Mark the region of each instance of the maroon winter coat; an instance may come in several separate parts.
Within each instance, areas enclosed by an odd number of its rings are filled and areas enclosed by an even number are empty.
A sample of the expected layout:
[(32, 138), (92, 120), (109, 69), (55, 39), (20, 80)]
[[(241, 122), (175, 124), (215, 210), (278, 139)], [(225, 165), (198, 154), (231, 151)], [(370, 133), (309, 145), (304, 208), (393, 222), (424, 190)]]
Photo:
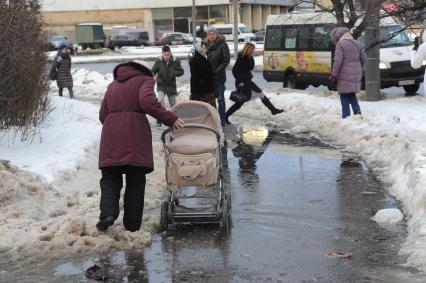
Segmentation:
[(148, 114), (161, 121), (168, 126), (172, 126), (177, 119), (174, 114), (164, 109), (158, 101), (154, 91), (155, 82), (149, 69), (141, 65), (134, 62), (129, 62), (117, 66), (114, 70), (114, 81), (109, 85), (100, 109), (99, 118), (103, 126), (100, 144), (99, 164), (99, 168), (114, 166), (125, 165), (141, 166), (149, 168), (148, 173), (154, 169), (153, 161), (152, 138), (150, 125), (145, 114)]
[(337, 78), (337, 87), (338, 93), (355, 93), (360, 91), (363, 71), (366, 63), (366, 55), (360, 43), (353, 39), (341, 39), (344, 34), (350, 30), (345, 27), (336, 27), (331, 31), (330, 36), (332, 41), (336, 46), (333, 64), (332, 75)]

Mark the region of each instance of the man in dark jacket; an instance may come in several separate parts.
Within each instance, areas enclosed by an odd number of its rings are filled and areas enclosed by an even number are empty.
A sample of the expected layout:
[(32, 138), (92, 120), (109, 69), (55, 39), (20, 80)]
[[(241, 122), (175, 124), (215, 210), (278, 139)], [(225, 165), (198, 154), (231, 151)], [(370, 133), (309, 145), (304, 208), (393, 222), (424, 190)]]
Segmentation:
[(176, 78), (181, 76), (185, 73), (178, 58), (174, 59), (171, 53), (170, 47), (166, 45), (162, 49), (162, 56), (155, 63), (151, 70), (155, 77), (157, 83), (157, 87), (158, 99), (163, 107), (165, 107), (165, 97), (167, 96), (170, 106), (173, 107), (176, 103), (177, 86), (176, 85)]
[(152, 74), (144, 61), (136, 61), (118, 65), (114, 70), (114, 80), (108, 87), (100, 109), (99, 118), (103, 126), (100, 144), (99, 167), (103, 173), (100, 182), (101, 190), (100, 211), (100, 220), (96, 226), (99, 230), (103, 231), (113, 224), (119, 214), (119, 207), (120, 191), (123, 185), (122, 175), (126, 174), (126, 189), (124, 197), (124, 212), (123, 223), (126, 229), (133, 232), (139, 230), (142, 220), (146, 174), (153, 172), (153, 158), (151, 128), (145, 114), (153, 116), (167, 125), (179, 128), (183, 126), (183, 122), (172, 113), (164, 109), (158, 101), (155, 95), (154, 88), (155, 82)]
[(221, 120), (224, 126), (226, 119), (226, 108), (224, 94), (225, 90), (226, 74), (226, 68), (230, 62), (230, 52), (224, 36), (218, 35), (216, 29), (213, 27), (209, 27), (207, 31), (207, 37), (205, 40), (208, 50), (207, 55), (215, 76), (215, 91), (218, 101), (218, 108)]

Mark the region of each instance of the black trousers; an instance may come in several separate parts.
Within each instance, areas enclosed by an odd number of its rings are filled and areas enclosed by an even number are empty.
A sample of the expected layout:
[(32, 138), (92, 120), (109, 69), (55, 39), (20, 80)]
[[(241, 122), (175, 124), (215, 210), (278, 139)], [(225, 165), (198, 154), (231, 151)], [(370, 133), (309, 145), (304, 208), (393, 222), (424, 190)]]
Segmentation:
[(118, 218), (120, 210), (119, 206), (120, 192), (123, 186), (123, 174), (125, 175), (126, 181), (126, 185), (124, 197), (124, 209), (123, 224), (126, 229), (133, 232), (139, 230), (142, 222), (144, 203), (144, 196), (146, 180), (146, 175), (147, 169), (144, 167), (124, 165), (126, 166), (120, 166), (106, 167), (101, 169), (102, 173), (102, 177), (100, 181), (101, 192), (100, 209), (100, 220), (112, 215), (116, 220)]
[[(71, 87), (67, 87), (70, 97), (73, 98), (74, 96), (73, 88)], [(59, 87), (59, 96), (63, 96), (63, 90), (64, 88)]]

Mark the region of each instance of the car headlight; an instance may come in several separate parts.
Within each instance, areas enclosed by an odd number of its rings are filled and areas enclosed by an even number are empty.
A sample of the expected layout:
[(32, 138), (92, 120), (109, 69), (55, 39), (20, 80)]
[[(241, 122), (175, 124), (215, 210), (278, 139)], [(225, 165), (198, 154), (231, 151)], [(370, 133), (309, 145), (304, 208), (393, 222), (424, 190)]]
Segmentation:
[(382, 69), (388, 69), (388, 67), (386, 63), (382, 62), (379, 63), (379, 68)]

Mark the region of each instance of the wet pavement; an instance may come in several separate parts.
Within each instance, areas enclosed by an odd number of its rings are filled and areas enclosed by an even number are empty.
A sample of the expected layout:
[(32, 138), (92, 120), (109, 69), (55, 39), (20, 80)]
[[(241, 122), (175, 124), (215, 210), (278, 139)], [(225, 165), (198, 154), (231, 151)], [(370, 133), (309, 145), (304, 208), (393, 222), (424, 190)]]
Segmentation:
[[(151, 246), (142, 251), (116, 251), (97, 259), (85, 256), (73, 255), (71, 259), (55, 263), (48, 271), (44, 271), (44, 282), (86, 282), (84, 270), (95, 263), (109, 271), (110, 282), (390, 282), (426, 282), (425, 277), (413, 270), (403, 267), (404, 258), (397, 254), (407, 234), (405, 222), (384, 229), (370, 219), (378, 209), (400, 206), (386, 191), (386, 185), (380, 182), (363, 163), (352, 160), (335, 149), (308, 135), (297, 136), (281, 131), (260, 128), (246, 129), (227, 128), (228, 147), (225, 151), (224, 184), (232, 196), (232, 214), (233, 222), (229, 235), (219, 232), (218, 225), (177, 227), (168, 232), (154, 236)], [(343, 257), (325, 256), (334, 252), (347, 254)]]

